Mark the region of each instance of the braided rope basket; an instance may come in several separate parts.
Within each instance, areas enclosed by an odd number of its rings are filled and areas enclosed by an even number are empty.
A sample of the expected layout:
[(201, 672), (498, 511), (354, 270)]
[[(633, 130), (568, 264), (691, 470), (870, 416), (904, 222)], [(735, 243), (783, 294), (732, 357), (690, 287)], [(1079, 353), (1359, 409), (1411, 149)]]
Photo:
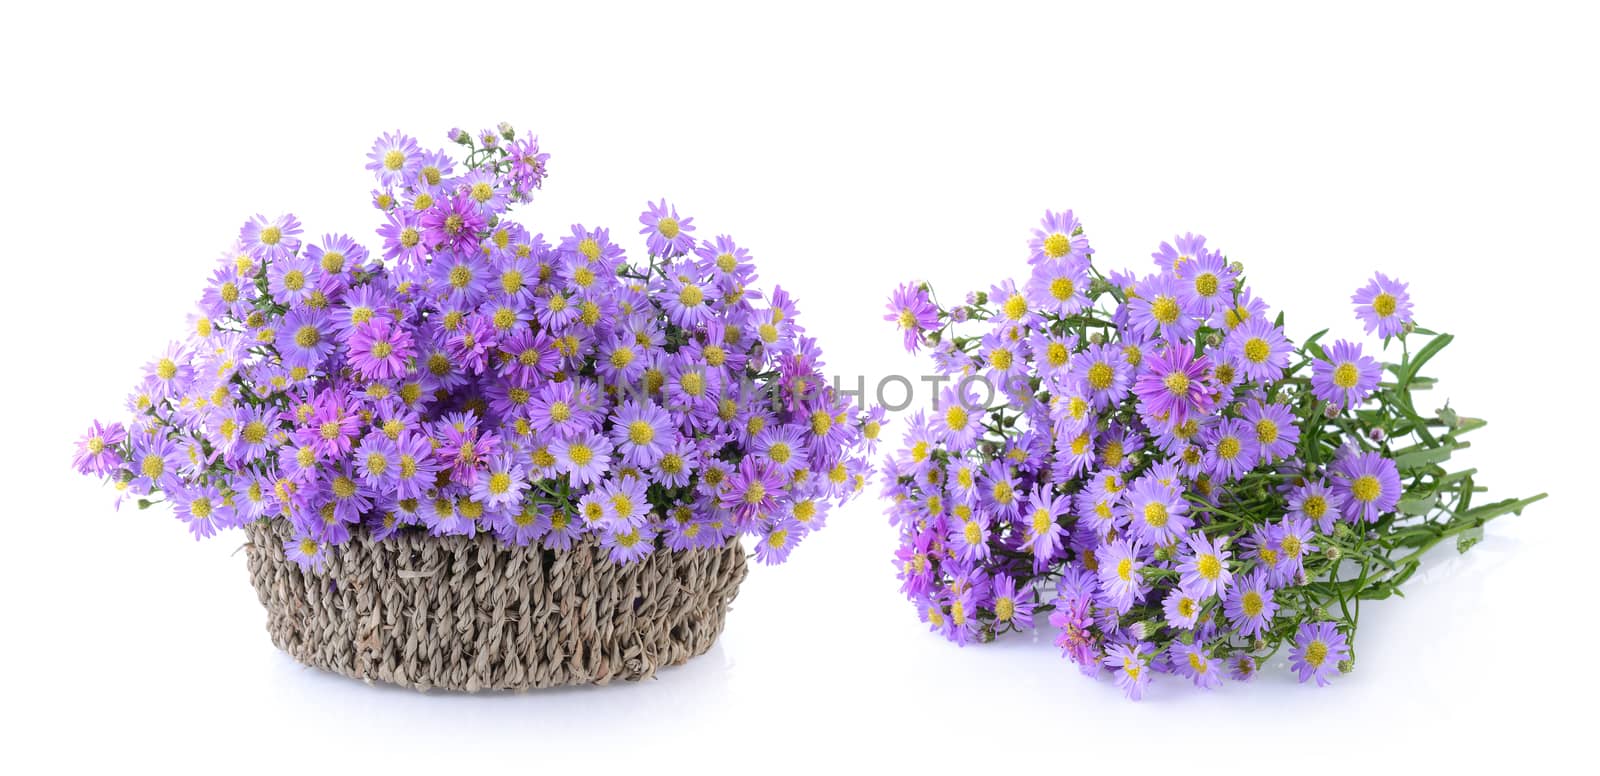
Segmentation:
[(321, 573), (303, 572), (281, 549), (290, 529), (280, 521), (258, 521), (246, 526), (248, 563), (253, 585), (268, 614), (267, 628), (275, 645), (302, 663), (366, 681), (381, 681), (415, 689), (512, 690), (639, 679), (708, 651), (722, 630), (727, 609), (747, 571), (744, 553), (736, 538), (720, 548), (673, 552), (662, 550), (626, 567), (613, 564), (594, 540), (581, 541), (568, 551), (504, 546), (488, 535), (436, 537), (406, 532), (377, 543), (361, 535), (340, 546)]

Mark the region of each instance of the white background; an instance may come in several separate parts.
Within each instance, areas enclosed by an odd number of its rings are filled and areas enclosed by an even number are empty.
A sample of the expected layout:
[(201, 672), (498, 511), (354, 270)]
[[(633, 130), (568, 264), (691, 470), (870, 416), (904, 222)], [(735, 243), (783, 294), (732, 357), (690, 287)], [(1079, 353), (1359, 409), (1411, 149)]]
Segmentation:
[[(786, 770), (851, 757), (935, 772), (1281, 769), (1293, 774), (1406, 764), (1547, 765), (1574, 756), (1595, 722), (1593, 437), (1597, 155), (1595, 20), (1585, 9), (1521, 3), (1500, 8), (1344, 3), (1322, 10), (1075, 7), (1065, 3), (978, 11), (978, 4), (653, 4), (643, 7), (388, 3), (362, 10), (272, 2), (247, 10), (11, 4), (0, 15), (4, 377), (4, 535), (0, 754), (11, 772), (142, 763), (173, 770), (502, 773), (559, 767), (625, 772)], [(1465, 456), (1495, 498), (1551, 490), (1548, 502), (1492, 525), (1482, 546), (1460, 559), (1444, 548), (1401, 598), (1365, 609), (1359, 670), (1326, 690), (1298, 686), (1284, 670), (1207, 695), (1169, 678), (1134, 705), (1106, 681), (1084, 680), (1042, 636), (961, 650), (926, 632), (895, 588), (892, 532), (872, 497), (841, 511), (783, 567), (754, 569), (713, 652), (645, 684), (491, 697), (411, 694), (304, 670), (270, 645), (234, 534), (197, 544), (168, 512), (112, 511), (110, 492), (68, 471), (71, 446), (92, 416), (113, 420), (144, 363), (178, 333), (211, 265), (249, 214), (294, 211), (313, 233), (348, 232), (376, 245), (364, 154), (379, 131), (401, 128), (439, 146), (450, 126), (477, 128), (503, 119), (538, 132), (553, 157), (546, 189), (522, 220), (549, 235), (580, 219), (631, 238), (645, 199), (667, 196), (708, 235), (729, 232), (755, 251), (763, 284), (791, 288), (837, 374), (920, 373), (880, 314), (888, 291), (908, 276), (934, 280), (947, 297), (1025, 271), (1027, 233), (1044, 209), (1076, 208), (1103, 267), (1144, 266), (1158, 241), (1194, 229), (1243, 263), (1257, 292), (1287, 314), (1291, 334), (1361, 335), (1347, 297), (1377, 269), (1411, 281), (1420, 322), (1460, 338), (1431, 368), (1458, 409), (1492, 420)]]

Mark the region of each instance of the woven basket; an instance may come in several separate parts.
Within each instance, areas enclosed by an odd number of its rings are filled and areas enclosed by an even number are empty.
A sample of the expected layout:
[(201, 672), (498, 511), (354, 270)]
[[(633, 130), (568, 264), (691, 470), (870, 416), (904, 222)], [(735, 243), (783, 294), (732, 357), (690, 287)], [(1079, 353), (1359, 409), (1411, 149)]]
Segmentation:
[(727, 610), (746, 572), (745, 554), (736, 539), (719, 548), (678, 552), (660, 551), (624, 568), (610, 562), (596, 542), (583, 541), (567, 552), (504, 546), (492, 537), (431, 537), (419, 532), (403, 533), (379, 543), (360, 536), (339, 547), (322, 573), (304, 572), (282, 552), (290, 529), (280, 521), (249, 524), (248, 564), (253, 584), (268, 613), (268, 630), (275, 645), (303, 663), (369, 682), (380, 681), (417, 689), (510, 690), (640, 679), (707, 651), (721, 632)]

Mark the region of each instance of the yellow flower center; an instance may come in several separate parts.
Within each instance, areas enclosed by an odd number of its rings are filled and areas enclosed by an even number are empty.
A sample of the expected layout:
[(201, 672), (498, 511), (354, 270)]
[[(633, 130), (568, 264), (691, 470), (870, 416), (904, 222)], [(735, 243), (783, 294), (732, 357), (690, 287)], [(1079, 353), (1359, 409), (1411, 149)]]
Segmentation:
[(1329, 647), (1323, 640), (1318, 639), (1310, 642), (1305, 649), (1304, 659), (1305, 663), (1313, 668), (1320, 668), (1326, 660), (1329, 652)]
[(1074, 282), (1069, 277), (1057, 277), (1050, 282), (1049, 291), (1053, 298), (1059, 301), (1065, 301), (1071, 298), (1076, 290)]
[(1360, 377), (1358, 368), (1351, 362), (1343, 362), (1336, 367), (1332, 377), (1334, 384), (1341, 389), (1350, 389), (1357, 385)]
[(1043, 241), (1042, 249), (1045, 255), (1051, 258), (1060, 258), (1067, 255), (1071, 249), (1070, 238), (1064, 234), (1056, 232), (1047, 236)]
[(1199, 556), (1196, 566), (1198, 572), (1202, 578), (1209, 580), (1214, 580), (1218, 579), (1222, 570), (1222, 565), (1218, 556), (1211, 554), (1204, 554)]
[(1270, 419), (1264, 418), (1255, 423), (1255, 431), (1258, 441), (1263, 444), (1272, 444), (1279, 438), (1279, 429), (1276, 423)]
[(1124, 558), (1119, 561), (1116, 572), (1120, 580), (1127, 582), (1132, 580), (1133, 561), (1129, 558)]
[(594, 459), (594, 454), (590, 447), (581, 443), (577, 443), (569, 446), (568, 455), (571, 461), (580, 467), (588, 465)]
[(1241, 609), (1246, 616), (1253, 617), (1260, 615), (1264, 609), (1265, 605), (1262, 596), (1257, 592), (1253, 590), (1245, 593), (1241, 599)]
[(1244, 355), (1250, 362), (1258, 364), (1265, 362), (1270, 355), (1270, 345), (1263, 339), (1259, 337), (1251, 337), (1246, 342), (1243, 348)]
[(1301, 508), (1302, 513), (1308, 517), (1314, 519), (1319, 519), (1327, 512), (1327, 503), (1325, 497), (1318, 495), (1312, 495), (1304, 499)]
[(282, 237), (282, 230), (277, 226), (269, 226), (260, 230), (259, 239), (261, 243), (269, 246), (278, 244)]
[(1161, 325), (1169, 325), (1178, 320), (1181, 310), (1177, 302), (1173, 297), (1165, 295), (1157, 295), (1151, 304), (1151, 314)]
[(1163, 383), (1169, 393), (1175, 396), (1181, 396), (1186, 395), (1190, 387), (1190, 381), (1187, 375), (1181, 372), (1171, 372), (1163, 379)]
[(697, 285), (687, 285), (678, 293), (678, 299), (683, 306), (688, 307), (692, 307), (700, 305), (703, 300), (703, 292)]
[(1389, 317), (1395, 313), (1397, 305), (1397, 299), (1393, 295), (1386, 293), (1381, 293), (1374, 298), (1372, 305), (1374, 311), (1381, 317)]
[(679, 223), (676, 219), (669, 217), (665, 217), (658, 220), (657, 228), (660, 234), (669, 239), (675, 238), (680, 232), (680, 227)]
[(1242, 446), (1239, 439), (1233, 436), (1225, 436), (1217, 443), (1216, 452), (1219, 458), (1230, 461), (1235, 459), (1241, 452)]
[(299, 270), (291, 270), (286, 272), (283, 278), (283, 284), (285, 288), (290, 291), (297, 291), (301, 290), (305, 287), (306, 279), (304, 273)]
[(1004, 303), (1003, 310), (1005, 314), (1010, 320), (1017, 321), (1021, 320), (1028, 312), (1028, 307), (1026, 299), (1020, 294), (1014, 294)]
[(1380, 481), (1372, 475), (1363, 475), (1355, 480), (1351, 486), (1353, 497), (1362, 502), (1373, 502), (1379, 497), (1381, 490)]
[(1150, 502), (1144, 507), (1143, 514), (1144, 519), (1148, 525), (1154, 528), (1162, 528), (1168, 523), (1169, 517), (1169, 510), (1165, 504), (1158, 502)]
[(401, 170), (405, 161), (405, 155), (401, 151), (391, 149), (385, 153), (383, 162), (384, 166), (387, 170), (392, 172)]
[(296, 332), (294, 339), (297, 346), (304, 348), (310, 348), (314, 347), (320, 343), (321, 338), (319, 330), (313, 325), (308, 324), (300, 327)]

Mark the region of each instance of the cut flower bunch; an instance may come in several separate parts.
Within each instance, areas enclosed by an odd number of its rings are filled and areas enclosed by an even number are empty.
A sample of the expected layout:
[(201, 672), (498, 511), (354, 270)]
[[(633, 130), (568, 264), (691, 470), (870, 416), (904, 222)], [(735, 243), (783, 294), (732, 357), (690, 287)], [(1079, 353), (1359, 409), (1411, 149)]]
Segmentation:
[(1070, 212), (1046, 214), (1030, 243), (1030, 278), (1021, 286), (1009, 280), (948, 307), (939, 305), (925, 284), (907, 284), (891, 296), (888, 315), (913, 353), (926, 345), (947, 383), (934, 410), (912, 416), (903, 448), (886, 462), (885, 488), (902, 542), (896, 558), (903, 590), (931, 629), (962, 645), (1048, 621), (1064, 654), (1090, 676), (1109, 671), (1129, 697), (1139, 699), (1156, 673), (1176, 674), (1205, 689), (1251, 677), (1281, 651), (1300, 680), (1324, 684), (1355, 666), (1355, 635), (1362, 602), (1396, 595), (1430, 548), (1451, 540), (1462, 553), (1480, 539), (1486, 521), (1521, 510), (1542, 496), (1483, 503), (1475, 470), (1451, 470), (1448, 459), (1484, 421), (1417, 404), (1416, 393), (1435, 386), (1421, 371), (1452, 339), (1414, 324), (1408, 286), (1379, 273), (1353, 295), (1357, 315), (1394, 361), (1380, 362), (1369, 343), (1325, 340), (1326, 330), (1295, 344), (1284, 332), (1284, 316), (1247, 288), (1241, 268), (1193, 234), (1178, 237), (1154, 253), (1155, 272), (1099, 272), (1080, 224)]
[(506, 217), (542, 187), (548, 159), (535, 138), (502, 125), (496, 130), (448, 135), (463, 159), (395, 133), (378, 138), (368, 158), (379, 187), (370, 195), (380, 221), (372, 251), (342, 233), (313, 238), (292, 215), (247, 220), (206, 285), (188, 335), (155, 358), (127, 402), (133, 418), (125, 424), (95, 424), (77, 446), (76, 468), (109, 480), (142, 508), (165, 500), (198, 538), (260, 520), (288, 526), (283, 552), (307, 570), (320, 570), (355, 534), (381, 541), (405, 531), (455, 537), (491, 533), (505, 545), (562, 550), (596, 539), (615, 564), (634, 564), (654, 552), (719, 547), (736, 535), (755, 535), (758, 560), (781, 563), (805, 536), (822, 526), (830, 507), (862, 489), (866, 477), (864, 419), (824, 383), (820, 350), (799, 324), (795, 300), (777, 286), (769, 296), (751, 288), (757, 276), (748, 252), (726, 236), (697, 241), (694, 222), (662, 201), (643, 212), (644, 259), (631, 261), (606, 229), (578, 225), (549, 241)]

